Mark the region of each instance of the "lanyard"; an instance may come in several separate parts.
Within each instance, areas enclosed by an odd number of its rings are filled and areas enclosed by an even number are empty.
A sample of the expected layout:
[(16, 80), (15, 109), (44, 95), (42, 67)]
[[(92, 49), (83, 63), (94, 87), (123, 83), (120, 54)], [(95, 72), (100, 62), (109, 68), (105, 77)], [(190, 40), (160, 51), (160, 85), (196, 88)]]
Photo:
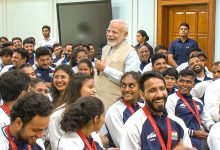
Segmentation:
[[(9, 126), (6, 126), (5, 131), (5, 132), (7, 135), (9, 143), (9, 146), (11, 150), (18, 150), (17, 146), (12, 138), (12, 137), (9, 130)], [(31, 150), (31, 145), (27, 145), (27, 150)]]
[(153, 118), (146, 106), (146, 105), (142, 108), (150, 123), (156, 133), (157, 136), (162, 148), (162, 150), (171, 150), (172, 135), (170, 134), (172, 134), (171, 131), (171, 126), (170, 121), (168, 117), (166, 117), (167, 126), (168, 130), (168, 136), (167, 145), (167, 149), (166, 147), (161, 135), (161, 134), (158, 128), (156, 123)]
[(4, 112), (9, 116), (10, 114), (10, 110), (6, 104), (4, 104), (1, 106)]
[(78, 130), (77, 133), (83, 141), (86, 146), (86, 149), (89, 150), (97, 150), (96, 145), (93, 139), (92, 144), (92, 148), (88, 140), (82, 132), (81, 130)]
[(126, 100), (122, 99), (123, 102), (127, 107), (131, 113), (132, 115), (136, 112), (134, 110), (129, 103), (126, 102)]
[(187, 101), (181, 94), (182, 93), (177, 92), (177, 96), (181, 99), (190, 111), (191, 112), (194, 114), (199, 124), (201, 125), (200, 115), (198, 110), (197, 107), (195, 100), (192, 99), (193, 104), (195, 109), (195, 113), (194, 111)]

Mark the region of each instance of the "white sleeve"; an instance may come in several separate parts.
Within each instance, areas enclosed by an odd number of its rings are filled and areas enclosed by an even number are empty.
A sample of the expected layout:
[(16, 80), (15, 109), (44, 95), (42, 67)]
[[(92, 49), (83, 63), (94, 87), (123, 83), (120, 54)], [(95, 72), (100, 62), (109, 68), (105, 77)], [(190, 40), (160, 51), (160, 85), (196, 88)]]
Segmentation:
[(141, 137), (139, 132), (140, 132), (137, 127), (138, 126), (131, 125), (127, 124), (129, 120), (125, 123), (125, 124), (122, 130), (122, 136), (121, 140), (120, 149), (125, 150), (141, 150), (141, 141), (140, 137)]
[[(208, 111), (215, 122), (219, 122), (220, 118), (219, 111), (219, 105), (220, 97), (217, 95), (215, 89), (216, 91), (215, 87), (211, 86), (214, 84), (210, 84), (210, 86), (208, 86), (205, 93), (204, 100), (205, 106)], [(214, 82), (216, 82), (215, 80)]]
[(168, 96), (166, 104), (166, 109), (169, 115), (170, 114), (175, 115), (175, 110), (176, 104), (174, 100), (173, 99), (173, 94), (170, 96)]
[(107, 112), (106, 114), (105, 121), (106, 126), (116, 147), (120, 147), (121, 134), (121, 130), (122, 130), (124, 124), (122, 118), (122, 117), (118, 111), (117, 113), (117, 110), (112, 107), (112, 108), (110, 107)]
[(53, 118), (51, 116), (51, 119), (48, 127), (49, 131), (49, 136), (51, 147), (54, 150), (58, 149), (57, 148), (58, 142), (60, 138), (64, 135), (64, 131), (62, 130), (60, 126), (61, 114), (60, 115)]
[(210, 131), (207, 139), (207, 143), (209, 147), (210, 150), (220, 150), (220, 145), (219, 147), (220, 143), (220, 134), (215, 134), (220, 132), (220, 123), (215, 124), (213, 127), (212, 127)]
[[(134, 71), (138, 72), (139, 70), (140, 72), (140, 61), (136, 51), (134, 50), (132, 50), (128, 55), (125, 61), (125, 72)], [(104, 72), (104, 73), (109, 79), (110, 80), (115, 83), (119, 85), (120, 83), (120, 81), (121, 77), (124, 73), (116, 69), (109, 66), (106, 66), (103, 72)]]
[(65, 135), (61, 137), (58, 144), (57, 149), (53, 149), (56, 150), (83, 150), (85, 146), (85, 145), (81, 138), (75, 133), (65, 133)]
[(141, 73), (142, 74), (149, 71), (152, 71), (152, 62), (150, 62), (150, 63), (146, 65), (143, 69)]
[(190, 93), (191, 93), (191, 95), (198, 98), (202, 98), (204, 95), (207, 87), (210, 83), (210, 81), (202, 81), (204, 82), (197, 83), (193, 89), (192, 89)]
[(203, 107), (203, 113), (201, 115), (201, 121), (209, 132), (211, 126), (215, 124), (215, 123), (212, 118), (210, 114), (207, 110), (206, 107)]

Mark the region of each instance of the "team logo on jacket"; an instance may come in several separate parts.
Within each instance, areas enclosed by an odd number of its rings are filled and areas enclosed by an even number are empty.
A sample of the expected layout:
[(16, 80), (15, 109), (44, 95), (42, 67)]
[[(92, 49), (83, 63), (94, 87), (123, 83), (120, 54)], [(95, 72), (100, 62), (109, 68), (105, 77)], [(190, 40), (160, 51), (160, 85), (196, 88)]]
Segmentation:
[(39, 73), (36, 74), (37, 77), (41, 77), (41, 74)]
[(172, 131), (172, 140), (178, 140), (178, 135), (176, 131)]
[(147, 140), (152, 141), (154, 141), (156, 137), (156, 133), (154, 132), (150, 133), (147, 137)]
[(186, 105), (183, 103), (179, 105), (179, 107), (184, 108), (186, 108)]

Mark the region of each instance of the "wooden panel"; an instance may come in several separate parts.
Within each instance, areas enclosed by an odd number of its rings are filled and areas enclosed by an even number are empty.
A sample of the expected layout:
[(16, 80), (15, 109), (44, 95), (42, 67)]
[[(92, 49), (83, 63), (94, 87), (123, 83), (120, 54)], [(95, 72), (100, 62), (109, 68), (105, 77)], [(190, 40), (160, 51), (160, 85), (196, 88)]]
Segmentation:
[(186, 12), (186, 20), (185, 21), (189, 24), (190, 28), (190, 33), (192, 34), (196, 34), (197, 30), (197, 19), (196, 15), (197, 17), (197, 12)]
[(197, 36), (195, 35), (189, 35), (189, 39), (190, 38), (197, 41)]
[(172, 41), (179, 38), (179, 35), (174, 36), (176, 35), (172, 36)]
[(207, 33), (208, 27), (208, 23), (207, 25), (208, 19), (208, 17), (207, 12), (203, 11), (199, 12), (198, 13), (198, 25), (197, 23), (198, 27), (198, 33)]
[(207, 44), (207, 37), (205, 36), (198, 36), (198, 42), (199, 46), (202, 50), (206, 51), (206, 54), (208, 49)]
[(179, 31), (179, 26), (185, 19), (185, 13), (183, 12), (174, 12), (173, 17), (174, 22), (173, 23), (173, 34), (177, 33), (178, 35)]

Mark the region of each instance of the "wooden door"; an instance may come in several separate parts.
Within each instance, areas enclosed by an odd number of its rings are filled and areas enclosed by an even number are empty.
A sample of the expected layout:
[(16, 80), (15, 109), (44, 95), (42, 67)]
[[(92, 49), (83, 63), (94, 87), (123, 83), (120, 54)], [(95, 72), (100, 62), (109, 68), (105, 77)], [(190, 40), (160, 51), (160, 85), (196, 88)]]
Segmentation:
[(208, 50), (208, 9), (206, 4), (202, 5), (196, 5), (176, 6), (171, 6), (168, 8), (169, 12), (169, 37), (169, 43), (166, 44), (170, 45), (171, 41), (175, 40), (175, 39), (179, 38), (179, 25), (183, 22), (184, 22), (188, 23), (190, 28), (189, 31), (189, 37), (197, 41), (200, 48), (205, 51), (208, 56)]

